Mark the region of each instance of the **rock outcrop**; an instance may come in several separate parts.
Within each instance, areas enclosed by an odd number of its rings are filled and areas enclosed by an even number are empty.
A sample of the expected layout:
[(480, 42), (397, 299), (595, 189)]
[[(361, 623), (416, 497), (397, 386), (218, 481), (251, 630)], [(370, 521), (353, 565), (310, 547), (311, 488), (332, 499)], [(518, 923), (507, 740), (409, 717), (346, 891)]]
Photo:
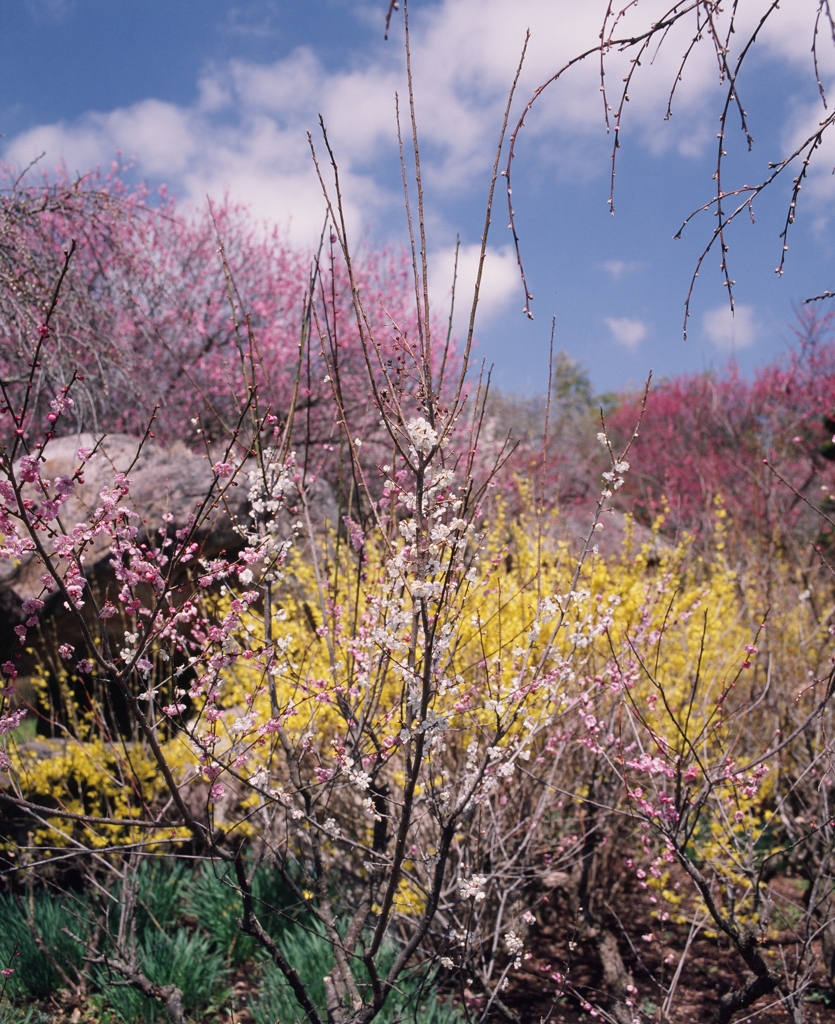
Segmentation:
[[(243, 547), (243, 540), (235, 524), (246, 525), (249, 516), (248, 471), (246, 464), (219, 500), (216, 475), (208, 458), (191, 453), (183, 444), (164, 449), (149, 441), (141, 446), (137, 438), (124, 435), (107, 435), (94, 454), (84, 466), (83, 480), (60, 510), (61, 532), (70, 532), (76, 523), (85, 522), (100, 504), (102, 488), (112, 487), (117, 473), (126, 473), (130, 481), (130, 494), (121, 502), (138, 514), (135, 524), (150, 546), (159, 546), (161, 527), (167, 527), (168, 536), (188, 525), (190, 516), (198, 515), (199, 526), (193, 538), (200, 546), (200, 556), (209, 558)], [(6, 657), (17, 641), (12, 629), (22, 621), (21, 605), (29, 598), (43, 597), (41, 579), (44, 569), (33, 554), (16, 563), (0, 559), (0, 657)], [(42, 478), (71, 477), (82, 465), (76, 454), (80, 447), (94, 449), (98, 439), (89, 433), (55, 439), (47, 447), (41, 469)], [(98, 537), (86, 551), (85, 574), (90, 582), (105, 591), (113, 578), (108, 538)], [(336, 524), (337, 510), (333, 493), (325, 481), (316, 481), (307, 491), (307, 499), (314, 525)], [(44, 609), (43, 618), (48, 620), (63, 612), (63, 602), (55, 594)], [(27, 485), (32, 497), (36, 497), (33, 485)], [(214, 499), (206, 503), (214, 484)], [(289, 535), (289, 515), (283, 527)], [(293, 511), (292, 496), (287, 501)]]

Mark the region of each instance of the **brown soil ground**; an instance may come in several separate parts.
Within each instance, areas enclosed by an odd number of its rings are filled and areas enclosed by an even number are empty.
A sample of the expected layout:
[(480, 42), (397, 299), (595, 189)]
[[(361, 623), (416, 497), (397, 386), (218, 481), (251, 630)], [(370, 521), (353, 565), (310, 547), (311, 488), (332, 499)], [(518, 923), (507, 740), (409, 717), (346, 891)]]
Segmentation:
[[(690, 923), (659, 922), (649, 892), (634, 891), (628, 893), (629, 917), (627, 922), (610, 917), (607, 923), (618, 936), (619, 949), (637, 990), (633, 997), (635, 1017), (641, 1021), (693, 1024), (710, 1021), (722, 995), (743, 985), (750, 975), (743, 961), (724, 936), (714, 938), (711, 931), (699, 930), (687, 950), (671, 1002), (662, 1017), (666, 994), (681, 962), (691, 931)], [(511, 971), (504, 1001), (524, 1023), (572, 1024), (579, 1021), (607, 1020), (604, 1014), (592, 1014), (582, 1009), (582, 1000), (605, 1009), (609, 1002), (602, 988), (602, 972), (594, 944), (572, 941), (564, 917), (560, 921), (558, 909), (550, 922), (536, 926), (528, 941), (533, 954), (518, 971)], [(800, 888), (790, 879), (776, 879), (771, 887), (778, 909), (771, 920), (775, 926), (764, 945), (766, 960), (793, 965), (798, 936), (790, 926), (793, 906), (800, 902)], [(820, 963), (820, 948), (813, 948), (818, 963), (803, 993), (802, 1012), (804, 1024), (835, 1024), (835, 991), (828, 981)], [(733, 1024), (750, 1021), (759, 1024), (797, 1024), (779, 993), (773, 993), (734, 1015)], [(557, 997), (552, 974), (557, 971), (566, 978), (571, 994)], [(683, 905), (684, 915), (692, 921), (699, 909)], [(643, 942), (640, 936), (652, 934), (652, 942)]]

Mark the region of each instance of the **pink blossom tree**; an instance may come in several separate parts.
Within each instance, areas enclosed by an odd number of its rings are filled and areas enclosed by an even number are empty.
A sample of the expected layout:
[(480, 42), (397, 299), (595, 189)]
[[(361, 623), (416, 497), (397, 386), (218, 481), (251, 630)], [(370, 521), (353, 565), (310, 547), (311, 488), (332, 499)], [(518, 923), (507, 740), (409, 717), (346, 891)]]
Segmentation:
[[(25, 432), (71, 380), (75, 406), (55, 430), (115, 431), (141, 435), (149, 425), (150, 411), (156, 408), (153, 430), (164, 444), (179, 439), (192, 446), (229, 437), (240, 411), (241, 398), (257, 377), (261, 406), (284, 423), (296, 404), (298, 437), (322, 451), (337, 440), (327, 366), (332, 367), (342, 401), (352, 416), (368, 408), (365, 361), (359, 344), (350, 286), (340, 261), (334, 257), (335, 236), (325, 235), (318, 252), (295, 251), (276, 230), (255, 223), (245, 208), (226, 201), (183, 213), (164, 190), (153, 196), (144, 187), (128, 188), (115, 165), (107, 176), (95, 171), (74, 182), (65, 173), (34, 186), (14, 181), (8, 168), (2, 170), (5, 188), (0, 196), (0, 309), (2, 313), (0, 371), (8, 408), (21, 408), (21, 388), (30, 394)], [(415, 330), (408, 304), (408, 266), (397, 252), (365, 250), (355, 261), (354, 274), (366, 297), (365, 310), (371, 329), (383, 340)], [(76, 240), (58, 292), (55, 279), (71, 239)], [(33, 340), (48, 327), (32, 364)], [(318, 310), (315, 326), (310, 314), (314, 301)], [(1, 430), (9, 438), (8, 418)]]
[[(736, 525), (746, 536), (785, 541), (803, 521), (805, 537), (823, 524), (808, 519), (806, 499), (816, 504), (835, 483), (831, 464), (821, 446), (831, 440), (822, 421), (835, 405), (835, 343), (832, 336), (833, 313), (820, 317), (807, 307), (800, 315), (795, 329), (797, 344), (782, 358), (762, 368), (748, 381), (732, 363), (720, 374), (685, 375), (661, 382), (651, 392), (641, 433), (633, 448), (633, 470), (622, 493), (624, 502), (648, 520), (665, 511), (668, 531), (690, 530), (708, 536), (713, 528), (716, 503), (721, 502)], [(608, 420), (616, 435), (631, 429), (637, 401), (627, 398)]]

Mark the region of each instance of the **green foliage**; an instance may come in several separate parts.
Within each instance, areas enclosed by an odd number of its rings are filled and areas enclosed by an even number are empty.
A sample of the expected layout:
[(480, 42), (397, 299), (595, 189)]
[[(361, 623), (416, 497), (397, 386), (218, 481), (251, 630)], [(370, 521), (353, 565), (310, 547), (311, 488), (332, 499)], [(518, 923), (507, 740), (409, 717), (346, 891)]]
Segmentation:
[(0, 1024), (51, 1024), (52, 1018), (49, 1014), (34, 1005), (19, 1007), (0, 1000)]
[[(403, 980), (389, 998), (380, 1014), (374, 1019), (381, 1024), (395, 1024), (400, 1021), (412, 1021), (416, 1024), (456, 1024), (462, 1019), (458, 1010), (449, 1003), (440, 1003), (436, 998), (428, 999), (435, 994), (434, 976), (421, 973)], [(332, 968), (332, 956), (329, 943), (320, 930), (295, 926), (286, 930), (282, 939), (282, 948), (289, 961), (295, 968), (322, 1017), (326, 1016), (325, 991), (322, 980)], [(276, 1020), (284, 1024), (302, 1024), (305, 1015), (280, 971), (271, 963), (266, 965), (260, 998), (250, 1008), (255, 1024), (273, 1024)], [(360, 991), (370, 983), (362, 961), (358, 957), (351, 966)], [(390, 947), (380, 966), (384, 972), (390, 968), (396, 954), (395, 947)]]
[[(191, 876), (187, 865), (177, 861), (148, 859), (140, 862), (137, 871), (136, 930), (141, 937), (155, 930), (164, 932), (177, 925), (181, 915), (183, 903), (192, 885)], [(112, 907), (118, 907), (120, 901), (118, 892)]]
[[(282, 945), (285, 955), (298, 972), (316, 1006), (325, 1006), (325, 992), (322, 979), (328, 974), (332, 963), (330, 950), (326, 938), (319, 933), (300, 928), (286, 931)], [(264, 978), (260, 999), (250, 1008), (256, 1024), (270, 1024), (277, 1020), (288, 1022), (305, 1019), (301, 1009), (280, 971), (271, 964), (265, 966)]]
[[(227, 974), (222, 953), (215, 949), (211, 937), (191, 932), (181, 926), (170, 936), (161, 932), (154, 934), (150, 930), (139, 942), (139, 964), (142, 971), (150, 980), (162, 986), (174, 984), (182, 991), (185, 1013), (206, 1012), (223, 1004), (228, 994), (223, 985)], [(119, 975), (104, 965), (97, 965), (91, 973), (101, 994), (100, 1004), (114, 1011), (117, 1019), (129, 1024), (136, 1022), (150, 1024), (167, 1019), (167, 1014), (159, 1002), (126, 985)]]
[(231, 885), (227, 877), (218, 873), (215, 865), (204, 863), (188, 887), (184, 897), (183, 905), (188, 915), (196, 920), (211, 938), (216, 948), (225, 958), (231, 966), (237, 966), (252, 959), (256, 951), (256, 941), (242, 932), (238, 924), (241, 914), (240, 896)]
[[(63, 985), (57, 964), (71, 977), (82, 965), (83, 948), (65, 933), (64, 929), (76, 933), (92, 929), (88, 905), (82, 900), (55, 900), (39, 892), (31, 901), (18, 901), (11, 896), (0, 896), (0, 962), (4, 967), (10, 963), (15, 973), (6, 981), (5, 996), (13, 1000), (39, 999), (51, 994)], [(32, 930), (37, 933), (48, 953), (40, 949)]]
[[(162, 858), (144, 860), (135, 868), (135, 929), (137, 966), (148, 979), (162, 986), (175, 985), (182, 991), (184, 1011), (190, 1016), (204, 1016), (220, 1009), (229, 999), (228, 979), (233, 968), (249, 965), (259, 991), (249, 1007), (256, 1024), (302, 1020), (302, 1013), (279, 969), (264, 960), (253, 939), (242, 932), (238, 924), (241, 913), (240, 897), (223, 866), (202, 862), (195, 871), (185, 863)], [(84, 964), (85, 949), (66, 934), (67, 930), (91, 940), (97, 929), (90, 899), (41, 890), (20, 901), (11, 896), (0, 896), (0, 961), (14, 965), (14, 974), (7, 980), (0, 1024), (39, 1024), (46, 1019), (34, 1003), (53, 995), (65, 985), (56, 964), (76, 983), (84, 974), (93, 987), (91, 1003), (103, 1020), (116, 1024), (153, 1024), (169, 1019), (163, 1005), (132, 987), (108, 964)], [(329, 943), (321, 931), (291, 917), (292, 894), (276, 872), (264, 866), (256, 872), (252, 890), (265, 927), (280, 941), (285, 955), (298, 971), (324, 1016), (326, 1007), (323, 979), (334, 966)], [(400, 985), (379, 1017), (382, 1024), (408, 1019), (424, 1024), (454, 1024), (458, 1012), (433, 1000), (423, 1004), (432, 987), (430, 979), (414, 977)], [(116, 956), (112, 936), (117, 932), (125, 885), (113, 886), (103, 917), (106, 933), (97, 952)], [(368, 984), (367, 972), (357, 959), (356, 978), (361, 988)], [(397, 953), (391, 946), (381, 966), (387, 970)], [(44, 948), (39, 949), (30, 920)]]
[(559, 351), (555, 357), (552, 373), (552, 392), (559, 415), (586, 415), (594, 406), (594, 401), (591, 382), (587, 369), (578, 361), (573, 359), (564, 351)]

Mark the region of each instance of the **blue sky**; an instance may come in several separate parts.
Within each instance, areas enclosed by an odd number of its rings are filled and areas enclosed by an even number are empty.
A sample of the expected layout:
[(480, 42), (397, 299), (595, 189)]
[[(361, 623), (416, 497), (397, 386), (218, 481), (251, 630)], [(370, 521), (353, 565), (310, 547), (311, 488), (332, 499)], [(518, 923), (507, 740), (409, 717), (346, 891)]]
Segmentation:
[[(324, 207), (311, 168), (305, 135), (324, 114), (340, 160), (353, 236), (375, 244), (406, 241), (394, 130), (394, 91), (404, 89), (402, 16), (396, 15), (391, 38), (382, 39), (386, 0), (259, 0), (0, 0), (5, 56), (0, 68), (0, 156), (21, 167), (44, 150), (47, 168), (63, 160), (73, 172), (109, 162), (117, 149), (135, 159), (135, 173), (195, 204), (228, 190), (262, 219), (279, 221), (299, 246), (313, 245)], [(692, 25), (673, 35), (632, 86), (619, 157), (615, 217), (607, 209), (610, 138), (605, 132), (596, 66), (581, 68), (545, 95), (520, 138), (514, 173), (514, 201), (537, 319), (527, 322), (509, 237), (504, 195), (498, 197), (478, 339), (478, 355), (495, 365), (495, 378), (503, 388), (533, 393), (544, 387), (550, 319), (557, 317), (556, 344), (585, 363), (599, 391), (640, 383), (650, 366), (658, 376), (722, 366), (733, 355), (746, 373), (782, 352), (790, 340), (795, 307), (807, 296), (835, 286), (831, 212), (835, 198), (835, 148), (826, 144), (805, 187), (783, 279), (775, 277), (790, 179), (755, 205), (756, 223), (741, 220), (729, 238), (738, 315), (730, 320), (716, 256), (709, 256), (697, 285), (688, 339), (681, 339), (683, 304), (694, 263), (712, 228), (710, 214), (697, 219), (678, 243), (671, 238), (686, 215), (711, 197), (720, 99), (715, 63), (705, 47), (687, 70), (671, 121), (663, 120), (667, 94)], [(463, 245), (462, 278), (472, 274), (499, 115), (527, 27), (533, 33), (519, 94), (522, 99), (564, 59), (595, 42), (605, 4), (598, 0), (411, 0), (419, 127), (423, 141), (433, 296), (446, 303), (456, 233)], [(733, 183), (752, 183), (823, 115), (809, 53), (816, 0), (789, 0), (767, 25), (739, 88), (757, 140), (750, 155), (734, 123), (726, 140)], [(743, 18), (752, 25), (766, 0), (742, 0)], [(645, 0), (632, 24), (649, 23), (660, 2)], [(613, 55), (607, 82), (620, 83), (625, 58)], [(835, 96), (831, 43), (822, 68)]]

